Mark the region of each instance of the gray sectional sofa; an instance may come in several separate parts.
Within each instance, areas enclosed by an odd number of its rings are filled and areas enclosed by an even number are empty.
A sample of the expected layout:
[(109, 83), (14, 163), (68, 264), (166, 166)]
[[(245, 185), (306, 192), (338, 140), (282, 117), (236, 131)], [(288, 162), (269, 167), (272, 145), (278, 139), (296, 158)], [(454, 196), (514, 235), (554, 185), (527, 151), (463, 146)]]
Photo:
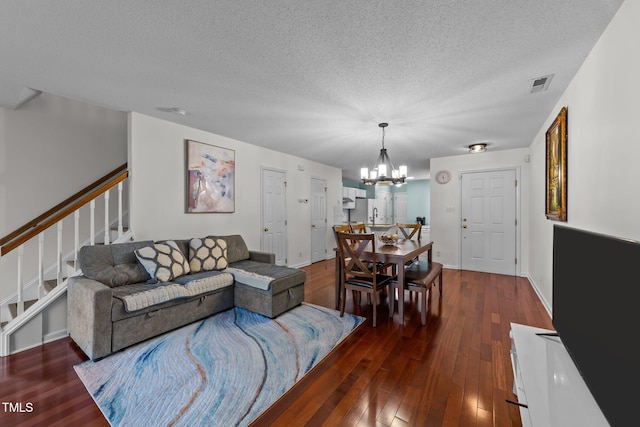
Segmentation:
[[(303, 270), (275, 265), (275, 254), (249, 250), (240, 234), (204, 238), (167, 241), (141, 241), (107, 245), (85, 246), (79, 252), (78, 258), (82, 276), (70, 277), (68, 285), (68, 333), (90, 359), (95, 360), (147, 339), (236, 306), (273, 318), (303, 302), (306, 275)], [(213, 248), (203, 247), (203, 241), (213, 242)], [(203, 251), (206, 255), (201, 260), (197, 257)]]

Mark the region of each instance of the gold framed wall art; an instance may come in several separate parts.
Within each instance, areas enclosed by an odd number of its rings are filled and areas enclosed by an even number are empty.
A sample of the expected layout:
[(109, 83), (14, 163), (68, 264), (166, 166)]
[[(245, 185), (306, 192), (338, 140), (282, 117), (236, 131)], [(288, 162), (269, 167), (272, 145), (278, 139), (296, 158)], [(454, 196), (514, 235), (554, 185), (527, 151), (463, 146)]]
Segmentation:
[(567, 108), (563, 107), (558, 115), (546, 132), (546, 215), (547, 219), (562, 221), (567, 221)]

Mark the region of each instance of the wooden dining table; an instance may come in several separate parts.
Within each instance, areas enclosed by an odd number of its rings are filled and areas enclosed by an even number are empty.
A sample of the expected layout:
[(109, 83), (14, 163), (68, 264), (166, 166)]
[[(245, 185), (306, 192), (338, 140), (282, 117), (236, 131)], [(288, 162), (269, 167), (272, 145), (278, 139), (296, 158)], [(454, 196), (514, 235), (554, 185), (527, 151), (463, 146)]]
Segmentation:
[[(409, 261), (414, 259), (427, 251), (427, 260), (430, 264), (432, 260), (432, 250), (433, 242), (422, 240), (410, 240), (400, 239), (393, 245), (385, 245), (380, 240), (375, 240), (376, 245), (375, 250), (375, 261), (394, 264), (397, 274), (397, 278), (393, 288), (398, 289), (398, 318), (404, 325), (404, 265)], [(342, 291), (341, 287), (342, 263), (336, 248), (336, 275), (335, 279), (336, 305), (336, 309), (339, 308)], [(373, 253), (370, 243), (363, 252), (363, 259), (374, 261)], [(395, 295), (389, 296), (390, 306), (390, 317), (394, 312), (394, 303)]]

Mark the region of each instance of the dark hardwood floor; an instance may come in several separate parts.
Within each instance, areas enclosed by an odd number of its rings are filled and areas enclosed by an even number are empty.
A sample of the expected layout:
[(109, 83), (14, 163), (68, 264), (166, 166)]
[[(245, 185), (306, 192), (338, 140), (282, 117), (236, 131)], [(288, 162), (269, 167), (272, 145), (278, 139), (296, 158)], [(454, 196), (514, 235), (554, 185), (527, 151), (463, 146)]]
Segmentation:
[[(518, 407), (506, 403), (504, 399), (515, 399), (511, 392), (513, 381), (509, 353), (510, 346), (509, 331), (512, 322), (552, 329), (550, 318), (527, 280), (519, 277), (445, 269), (442, 297), (436, 289), (430, 298), (427, 325), (421, 326), (415, 298), (405, 293), (406, 306), (404, 327), (398, 321), (398, 314), (390, 321), (385, 301), (379, 308), (378, 327), (372, 328), (370, 319), (259, 418), (253, 425), (308, 426), (520, 426)], [(109, 426), (76, 374), (72, 366), (86, 360), (86, 356), (67, 338), (0, 359), (0, 426)], [(334, 308), (334, 261), (328, 260), (306, 267), (305, 301)], [(348, 295), (346, 311), (369, 316), (370, 310), (365, 297), (361, 308)]]

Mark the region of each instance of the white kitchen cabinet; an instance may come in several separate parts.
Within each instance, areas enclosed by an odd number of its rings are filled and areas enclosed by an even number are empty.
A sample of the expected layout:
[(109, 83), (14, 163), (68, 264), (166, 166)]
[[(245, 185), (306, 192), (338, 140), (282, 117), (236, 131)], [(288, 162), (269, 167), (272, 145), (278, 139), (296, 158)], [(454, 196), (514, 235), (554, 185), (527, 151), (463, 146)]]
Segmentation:
[[(349, 187), (343, 187), (343, 209), (355, 209), (355, 207), (356, 191), (357, 189)], [(348, 199), (351, 201), (346, 201)]]

